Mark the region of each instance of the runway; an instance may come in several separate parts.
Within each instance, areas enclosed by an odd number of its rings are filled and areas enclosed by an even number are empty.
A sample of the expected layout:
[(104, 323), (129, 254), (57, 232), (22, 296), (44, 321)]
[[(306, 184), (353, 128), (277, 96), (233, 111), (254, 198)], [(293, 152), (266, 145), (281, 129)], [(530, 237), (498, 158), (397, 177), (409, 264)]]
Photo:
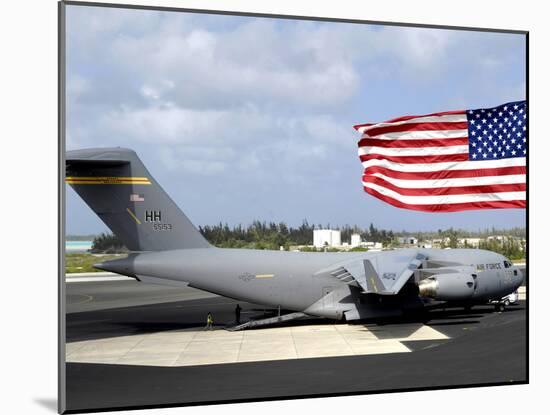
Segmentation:
[[(280, 327), (230, 333), (222, 328), (233, 321), (236, 301), (189, 288), (183, 289), (142, 284), (131, 280), (93, 282), (78, 282), (67, 284), (67, 403), (70, 411), (100, 408), (222, 401), (243, 401), (262, 398), (293, 397), (381, 391), (391, 389), (415, 389), (428, 387), (523, 382), (527, 381), (525, 301), (501, 313), (495, 313), (492, 307), (476, 307), (468, 312), (461, 309), (450, 309), (408, 319), (354, 325), (316, 319)], [(239, 303), (243, 310), (242, 318), (263, 313), (263, 307), (253, 304)], [(216, 331), (202, 331), (208, 311), (214, 315)]]

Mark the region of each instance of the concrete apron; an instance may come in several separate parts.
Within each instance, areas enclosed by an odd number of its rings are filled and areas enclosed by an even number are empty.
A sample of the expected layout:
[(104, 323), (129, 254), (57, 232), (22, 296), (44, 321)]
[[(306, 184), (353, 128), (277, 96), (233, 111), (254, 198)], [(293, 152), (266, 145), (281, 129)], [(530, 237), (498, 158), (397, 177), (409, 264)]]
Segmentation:
[(334, 324), (271, 328), (234, 332), (218, 329), (208, 331), (192, 329), (168, 331), (149, 334), (117, 337), (68, 343), (66, 357), (67, 362), (95, 363), (173, 367), (308, 358), (411, 352), (401, 341), (436, 340), (446, 340), (447, 336), (432, 328), (419, 323), (405, 326), (377, 326)]

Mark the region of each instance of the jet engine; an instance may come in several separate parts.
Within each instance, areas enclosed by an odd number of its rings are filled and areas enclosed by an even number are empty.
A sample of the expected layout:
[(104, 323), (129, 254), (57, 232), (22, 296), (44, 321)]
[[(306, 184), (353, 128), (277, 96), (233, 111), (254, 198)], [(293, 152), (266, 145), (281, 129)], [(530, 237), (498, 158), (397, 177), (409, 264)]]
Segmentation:
[(447, 273), (445, 274), (441, 274), (433, 275), (419, 282), (418, 285), (419, 295), (422, 297), (428, 297), (436, 300), (449, 301), (455, 301), (468, 300), (473, 296), (475, 288), (475, 281), (471, 274), (455, 273)]

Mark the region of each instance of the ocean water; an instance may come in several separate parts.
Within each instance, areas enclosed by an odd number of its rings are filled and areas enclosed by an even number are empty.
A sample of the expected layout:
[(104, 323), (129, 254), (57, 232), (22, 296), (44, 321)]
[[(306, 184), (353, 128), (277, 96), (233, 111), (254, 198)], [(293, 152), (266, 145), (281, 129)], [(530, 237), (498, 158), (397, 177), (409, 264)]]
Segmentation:
[(66, 252), (76, 253), (85, 252), (90, 249), (91, 249), (93, 241), (67, 241), (66, 240), (65, 245)]

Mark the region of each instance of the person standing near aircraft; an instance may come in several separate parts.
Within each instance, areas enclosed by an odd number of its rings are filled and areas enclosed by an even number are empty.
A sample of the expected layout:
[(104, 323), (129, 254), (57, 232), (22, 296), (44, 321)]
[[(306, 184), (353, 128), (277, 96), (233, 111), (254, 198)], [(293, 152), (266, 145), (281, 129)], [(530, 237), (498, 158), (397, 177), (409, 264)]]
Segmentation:
[(205, 327), (205, 330), (212, 330), (213, 328), (213, 318), (211, 313), (209, 312), (208, 311), (207, 318), (207, 323)]
[(238, 303), (235, 309), (235, 316), (236, 324), (240, 324), (240, 320), (241, 308)]

